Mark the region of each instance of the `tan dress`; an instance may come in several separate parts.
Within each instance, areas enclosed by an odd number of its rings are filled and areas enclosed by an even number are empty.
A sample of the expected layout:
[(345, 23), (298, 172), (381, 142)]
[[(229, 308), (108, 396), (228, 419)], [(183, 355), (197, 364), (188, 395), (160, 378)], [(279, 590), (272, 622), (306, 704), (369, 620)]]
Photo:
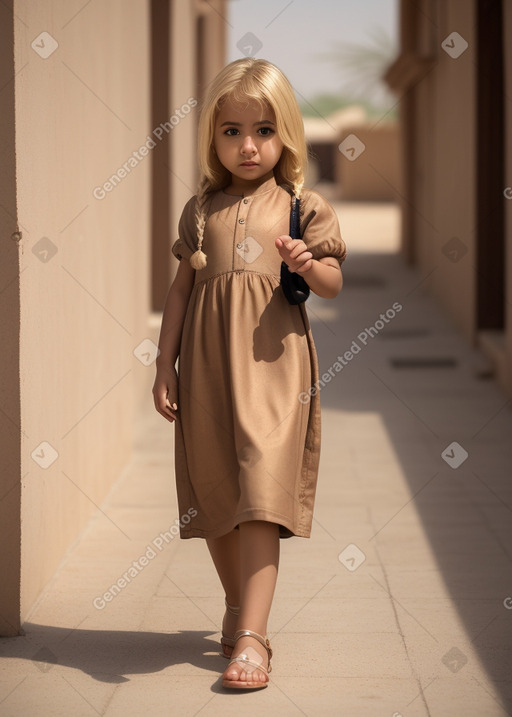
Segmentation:
[[(175, 424), (175, 467), (181, 538), (222, 536), (247, 520), (265, 520), (279, 524), (280, 537), (310, 537), (320, 452), (320, 395), (303, 396), (319, 378), (316, 352), (304, 304), (295, 307), (288, 303), (279, 284), (281, 259), (274, 242), (277, 236), (289, 234), (290, 194), (271, 177), (248, 196), (233, 196), (220, 189), (211, 196), (203, 243), (208, 267), (197, 271), (183, 327), (178, 367), (179, 381), (178, 419)], [(301, 226), (304, 240), (315, 259), (333, 255), (341, 264), (347, 254), (334, 210), (320, 194), (311, 190), (303, 190)], [(191, 198), (184, 208), (179, 224), (179, 238), (171, 248), (176, 258), (188, 260), (197, 247), (194, 213), (195, 197)]]

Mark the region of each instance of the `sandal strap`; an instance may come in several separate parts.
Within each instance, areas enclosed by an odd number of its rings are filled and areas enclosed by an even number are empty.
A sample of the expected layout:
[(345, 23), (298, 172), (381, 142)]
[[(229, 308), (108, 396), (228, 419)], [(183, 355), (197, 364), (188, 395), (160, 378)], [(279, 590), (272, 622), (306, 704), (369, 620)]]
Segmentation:
[(235, 633), (234, 638), (235, 643), (240, 637), (247, 636), (252, 637), (258, 641), (267, 651), (269, 664), (272, 657), (273, 653), (269, 640), (261, 635), (253, 631), (245, 629), (246, 630), (239, 630)]
[(222, 645), (233, 648), (235, 644), (235, 642), (233, 638), (226, 636), (223, 632), (220, 640), (221, 644)]
[(225, 599), (225, 604), (227, 611), (234, 615), (238, 616), (240, 613), (240, 606), (232, 606), (228, 604), (227, 599)]
[(235, 663), (239, 663), (243, 665), (250, 665), (257, 669), (262, 671), (268, 675), (268, 671), (263, 664), (250, 660), (247, 656), (242, 653), (242, 654), (234, 658), (229, 661), (228, 666)]

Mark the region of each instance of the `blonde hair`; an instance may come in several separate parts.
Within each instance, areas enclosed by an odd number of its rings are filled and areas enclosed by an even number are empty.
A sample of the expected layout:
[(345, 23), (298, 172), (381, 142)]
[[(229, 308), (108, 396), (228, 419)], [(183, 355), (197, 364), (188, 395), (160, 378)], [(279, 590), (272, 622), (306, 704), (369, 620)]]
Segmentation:
[(277, 135), (283, 144), (281, 156), (274, 168), (276, 183), (285, 185), (294, 197), (300, 198), (304, 184), (304, 176), (307, 165), (307, 150), (302, 117), (291, 84), (279, 68), (264, 59), (244, 58), (230, 63), (215, 77), (202, 104), (198, 130), (198, 155), (201, 177), (198, 185), (195, 214), (198, 246), (190, 261), (194, 269), (203, 269), (206, 265), (206, 257), (202, 249), (210, 193), (228, 185), (231, 177), (230, 173), (220, 162), (215, 152), (214, 143), (215, 124), (221, 106), (228, 98), (237, 104), (246, 104), (251, 101), (257, 102), (262, 108), (270, 107), (275, 114)]

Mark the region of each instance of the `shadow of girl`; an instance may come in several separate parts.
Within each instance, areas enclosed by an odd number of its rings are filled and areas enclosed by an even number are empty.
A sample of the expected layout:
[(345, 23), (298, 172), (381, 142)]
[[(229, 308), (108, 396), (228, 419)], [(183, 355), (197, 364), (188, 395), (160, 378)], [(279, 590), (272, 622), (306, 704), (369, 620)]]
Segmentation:
[(221, 656), (217, 639), (209, 639), (216, 632), (198, 631), (181, 631), (177, 633), (156, 633), (150, 632), (74, 629), (29, 623), (23, 625), (25, 635), (7, 640), (0, 647), (0, 657), (30, 660), (43, 672), (48, 672), (56, 666), (65, 666), (80, 670), (98, 681), (106, 683), (122, 683), (130, 680), (124, 675), (148, 674), (160, 671), (171, 665), (187, 663), (217, 673), (224, 668), (224, 660)]

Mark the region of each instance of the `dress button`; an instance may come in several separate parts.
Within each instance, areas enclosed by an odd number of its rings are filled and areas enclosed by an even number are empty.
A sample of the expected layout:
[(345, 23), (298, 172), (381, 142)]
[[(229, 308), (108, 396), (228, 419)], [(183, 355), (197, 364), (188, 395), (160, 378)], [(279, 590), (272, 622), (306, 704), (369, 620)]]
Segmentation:
[(242, 218), (238, 220), (240, 224), (244, 224), (245, 223), (245, 219)]
[(238, 249), (242, 249), (243, 248), (243, 244), (239, 243), (237, 243), (237, 247)]
[(248, 204), (249, 200), (250, 199), (244, 198), (243, 202), (244, 204)]

